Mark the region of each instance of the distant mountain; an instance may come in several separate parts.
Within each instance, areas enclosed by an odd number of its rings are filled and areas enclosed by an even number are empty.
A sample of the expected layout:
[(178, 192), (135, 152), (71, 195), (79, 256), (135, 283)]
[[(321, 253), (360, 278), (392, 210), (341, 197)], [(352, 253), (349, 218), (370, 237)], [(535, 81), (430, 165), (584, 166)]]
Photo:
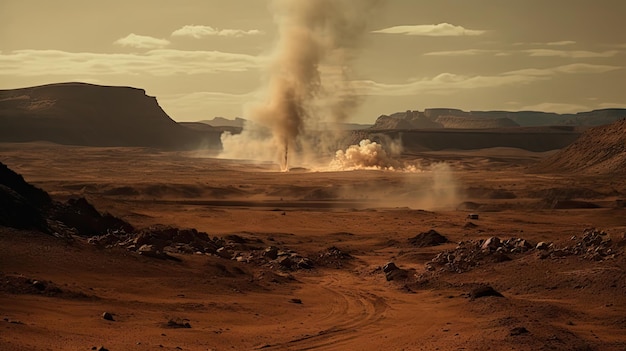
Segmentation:
[(137, 146), (173, 149), (183, 149), (199, 147), (219, 147), (220, 131), (201, 131), (189, 129), (175, 122), (163, 111), (154, 97), (147, 96), (144, 90), (130, 87), (103, 86), (83, 83), (60, 83), (33, 87), (0, 91), (0, 141), (7, 142), (48, 141), (62, 144), (96, 146)]
[(443, 128), (443, 125), (428, 118), (425, 114), (418, 111), (412, 111), (408, 111), (395, 113), (389, 116), (385, 115), (378, 117), (375, 123), (371, 128), (372, 129), (390, 130), (391, 129), (424, 129)]
[(427, 109), (423, 112), (417, 111), (409, 111), (379, 116), (372, 128), (376, 130), (388, 130), (397, 129), (401, 130), (416, 129), (429, 129), (444, 128), (467, 129), (503, 128), (510, 127), (571, 126), (595, 126), (609, 124), (626, 117), (626, 109), (604, 109), (572, 114), (561, 114), (532, 111), (520, 111), (516, 112), (506, 111), (464, 111), (456, 109), (440, 108)]
[(222, 117), (214, 117), (213, 119), (209, 120), (202, 120), (197, 122), (207, 124), (214, 127), (232, 127), (243, 128), (243, 127), (246, 122), (246, 120), (242, 118), (237, 117), (234, 119), (229, 119)]

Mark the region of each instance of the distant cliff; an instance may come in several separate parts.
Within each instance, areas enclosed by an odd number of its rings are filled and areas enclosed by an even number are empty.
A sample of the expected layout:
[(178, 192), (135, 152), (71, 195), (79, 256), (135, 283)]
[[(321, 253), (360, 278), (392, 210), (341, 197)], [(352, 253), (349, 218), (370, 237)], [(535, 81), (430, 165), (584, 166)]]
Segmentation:
[(577, 140), (567, 147), (545, 159), (536, 167), (537, 170), (551, 172), (566, 172), (579, 174), (596, 175), (619, 175), (622, 180), (626, 173), (626, 118), (610, 124), (592, 128), (584, 132)]
[(185, 149), (199, 147), (219, 147), (219, 131), (204, 131), (192, 130), (175, 122), (163, 111), (154, 97), (147, 96), (143, 89), (94, 85), (83, 83), (60, 83), (27, 88), (7, 90), (0, 90), (0, 141), (7, 142), (48, 141), (62, 144), (94, 146), (137, 146), (173, 149)]
[(473, 129), (523, 127), (560, 126), (596, 126), (609, 124), (626, 117), (626, 109), (604, 109), (572, 114), (561, 114), (532, 111), (520, 111), (516, 112), (506, 111), (464, 111), (456, 109), (437, 108), (435, 109), (427, 109), (423, 112), (417, 111), (409, 111), (380, 116), (372, 128), (378, 130), (391, 130), (451, 128), (452, 129)]

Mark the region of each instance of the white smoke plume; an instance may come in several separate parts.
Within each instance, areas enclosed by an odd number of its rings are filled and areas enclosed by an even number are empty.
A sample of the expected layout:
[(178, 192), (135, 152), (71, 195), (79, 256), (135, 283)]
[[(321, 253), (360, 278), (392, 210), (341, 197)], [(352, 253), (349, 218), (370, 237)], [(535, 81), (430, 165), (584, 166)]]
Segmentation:
[(283, 170), (288, 170), (291, 159), (307, 157), (305, 154), (327, 152), (335, 136), (319, 133), (320, 129), (325, 128), (331, 123), (345, 121), (349, 113), (358, 101), (353, 92), (350, 81), (350, 69), (360, 37), (366, 32), (365, 24), (369, 13), (378, 0), (274, 0), (271, 5), (279, 31), (279, 39), (268, 70), (267, 85), (263, 98), (245, 109), (245, 117), (253, 121), (237, 136), (224, 135), (222, 139), (224, 151), (221, 157), (236, 158), (250, 158), (277, 161)]
[(415, 167), (405, 167), (384, 149), (382, 144), (370, 141), (368, 138), (360, 141), (359, 145), (350, 145), (345, 151), (341, 150), (337, 151), (334, 158), (328, 167), (332, 170), (358, 170), (363, 169), (399, 171), (408, 170), (413, 170)]

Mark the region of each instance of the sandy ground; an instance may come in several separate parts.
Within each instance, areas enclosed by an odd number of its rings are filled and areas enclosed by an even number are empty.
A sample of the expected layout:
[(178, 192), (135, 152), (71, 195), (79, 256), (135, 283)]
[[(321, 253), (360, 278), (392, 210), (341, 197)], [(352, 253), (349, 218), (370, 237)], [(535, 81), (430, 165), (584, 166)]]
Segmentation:
[[(180, 262), (143, 257), (119, 248), (101, 249), (79, 238), (70, 243), (39, 233), (0, 228), (0, 350), (88, 350), (102, 345), (111, 350), (312, 350), (626, 350), (626, 260), (623, 255), (626, 213), (617, 203), (626, 193), (626, 181), (616, 178), (533, 173), (529, 167), (549, 154), (503, 149), (405, 154), (406, 161), (419, 165), (424, 171), (415, 173), (373, 171), (315, 172), (300, 170), (280, 174), (272, 165), (213, 159), (196, 153), (176, 153), (134, 148), (89, 148), (36, 144), (1, 144), (0, 160), (33, 184), (49, 192), (56, 201), (83, 195), (99, 209), (123, 218), (138, 227), (160, 224), (202, 230), (215, 237), (235, 233), (265, 246), (276, 245), (312, 257), (333, 246), (355, 257), (340, 264), (290, 271), (269, 265), (256, 265), (206, 255), (176, 254)], [(591, 227), (607, 232), (620, 255), (596, 261), (577, 256), (541, 259), (536, 251), (513, 255), (511, 261), (484, 263), (465, 273), (426, 274), (425, 264), (443, 250), (454, 249), (459, 241), (514, 237), (565, 245)], [(413, 247), (407, 240), (433, 228), (452, 242), (438, 247)], [(412, 273), (407, 281), (387, 281), (381, 267), (391, 261)], [(483, 282), (492, 286), (505, 297), (467, 298), (471, 288)], [(37, 279), (58, 290), (35, 291), (31, 285)], [(168, 322), (189, 323), (190, 328), (173, 328)], [(111, 312), (114, 321), (102, 319), (103, 312)], [(477, 213), (480, 219), (468, 220), (467, 214)], [(442, 169), (430, 166), (442, 162), (449, 166)], [(583, 202), (597, 208), (581, 208)]]

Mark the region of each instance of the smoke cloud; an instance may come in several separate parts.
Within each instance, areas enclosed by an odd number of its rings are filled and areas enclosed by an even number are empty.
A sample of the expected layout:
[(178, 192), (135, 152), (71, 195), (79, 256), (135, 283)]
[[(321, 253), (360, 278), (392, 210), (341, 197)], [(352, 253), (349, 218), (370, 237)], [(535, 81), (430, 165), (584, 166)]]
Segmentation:
[(223, 135), (222, 140), (224, 151), (221, 157), (236, 158), (252, 158), (258, 160), (278, 162), (282, 170), (288, 170), (291, 160), (297, 159), (302, 160), (336, 149), (337, 135), (322, 131), (335, 123), (345, 121), (349, 113), (358, 102), (350, 81), (351, 67), (360, 38), (366, 31), (365, 25), (369, 13), (378, 0), (353, 1), (349, 0), (274, 0), (271, 5), (278, 28), (279, 38), (268, 68), (267, 84), (259, 101), (244, 108), (245, 117), (253, 121), (238, 135)]
[(364, 139), (357, 145), (351, 145), (345, 151), (341, 150), (337, 151), (334, 158), (328, 167), (332, 170), (354, 170), (367, 169), (378, 170), (401, 171), (418, 171), (414, 165), (404, 165), (393, 157), (398, 155), (401, 150), (397, 147), (390, 147), (391, 153), (389, 153), (384, 149), (382, 144), (368, 140), (370, 139)]

